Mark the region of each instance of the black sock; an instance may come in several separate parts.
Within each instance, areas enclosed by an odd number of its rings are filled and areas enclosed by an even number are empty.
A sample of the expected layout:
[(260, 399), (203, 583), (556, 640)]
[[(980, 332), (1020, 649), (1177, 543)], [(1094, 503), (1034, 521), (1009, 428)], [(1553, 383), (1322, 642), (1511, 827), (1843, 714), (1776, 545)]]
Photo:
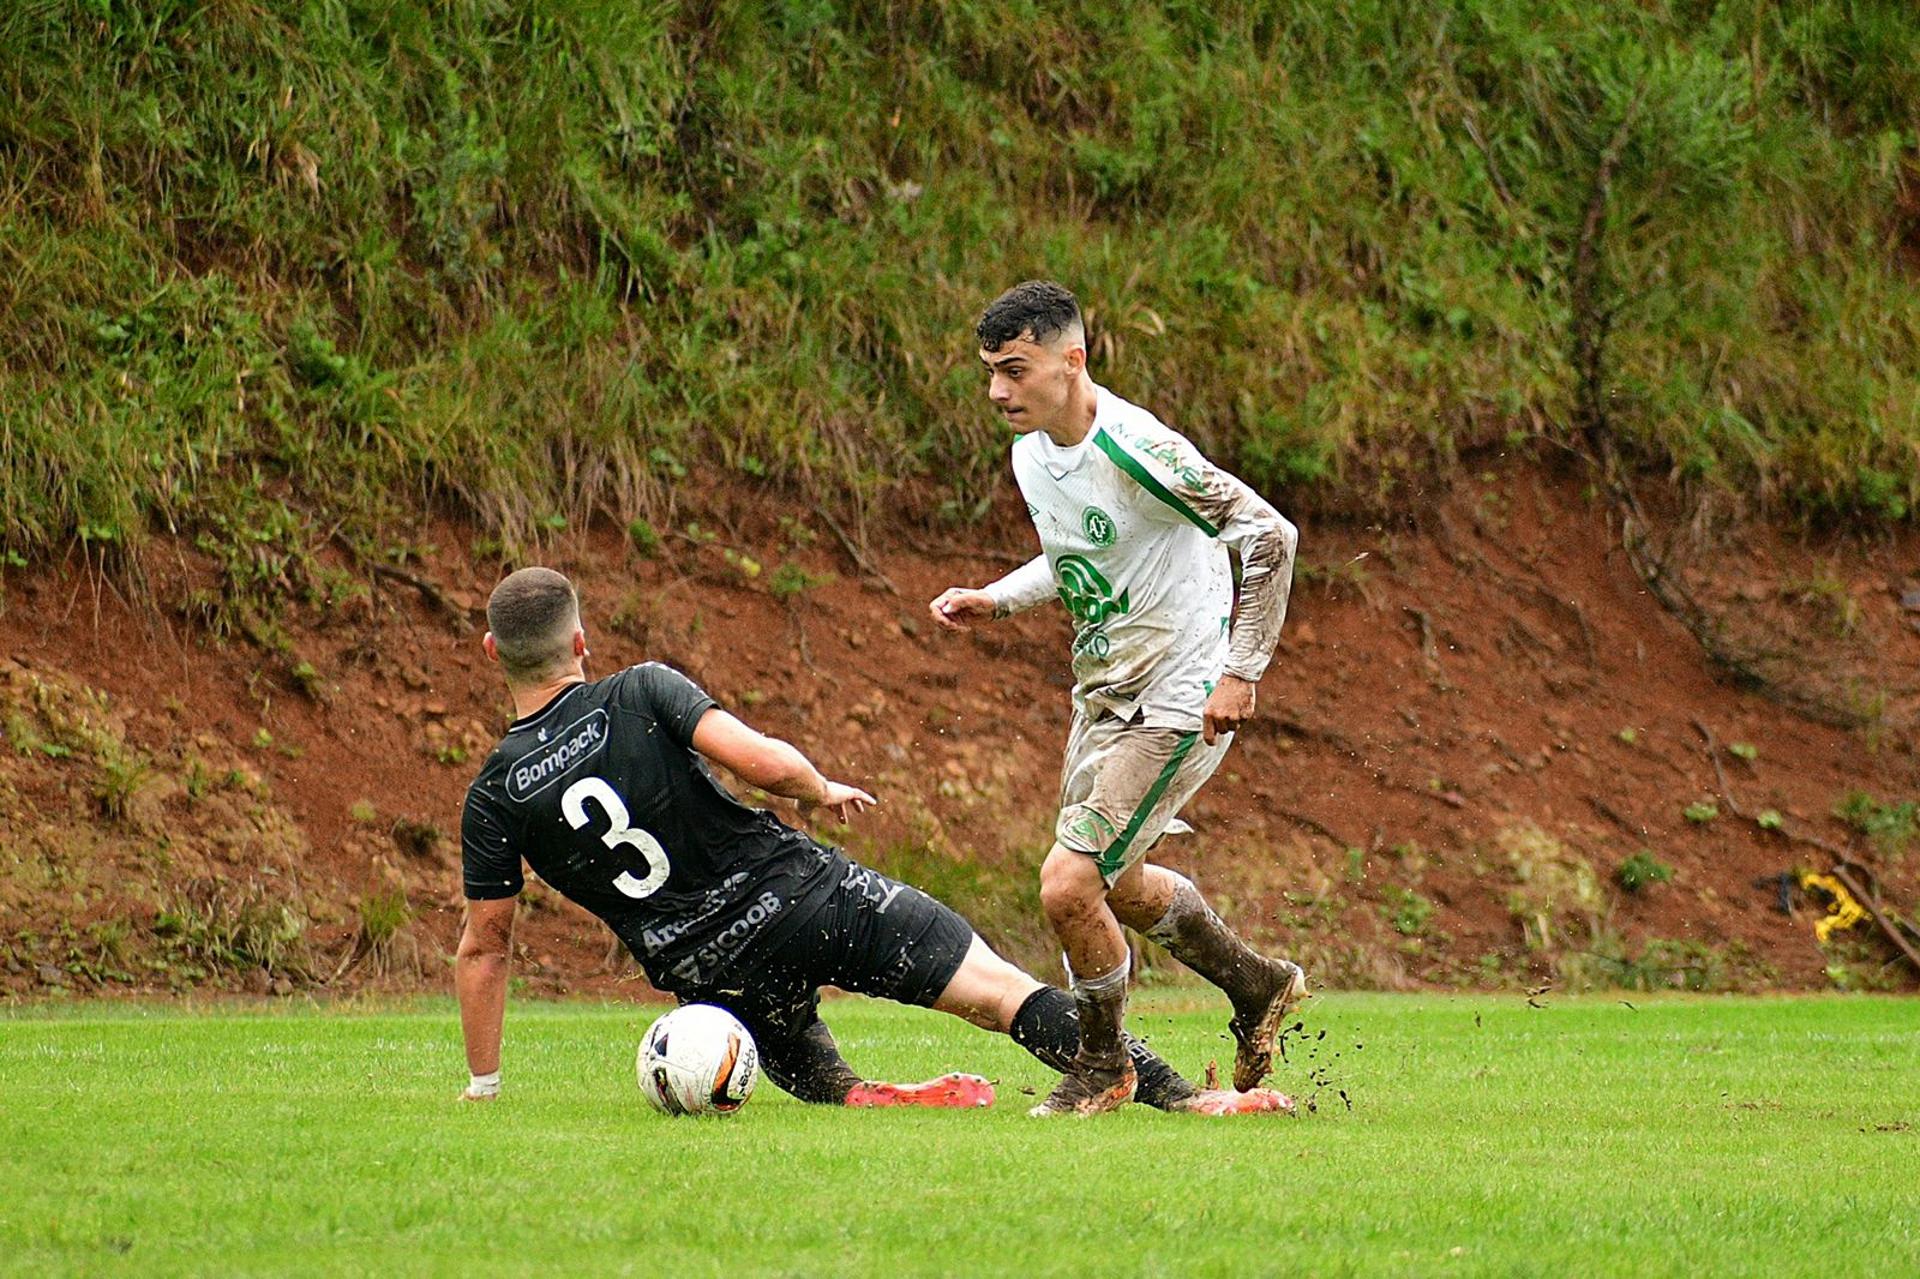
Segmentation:
[(797, 1099), (812, 1104), (843, 1106), (850, 1091), (864, 1081), (842, 1058), (832, 1035), (826, 1024), (816, 1018), (798, 1033), (777, 1039), (762, 1025), (763, 1038), (756, 1036), (762, 1069), (770, 1080)]
[(1155, 1053), (1142, 1041), (1128, 1033), (1125, 1038), (1127, 1048), (1135, 1066), (1138, 1078), (1136, 1097), (1138, 1102), (1164, 1110), (1194, 1094), (1198, 1089)]
[(1013, 1020), (1010, 1035), (1016, 1043), (1054, 1071), (1065, 1073), (1078, 1049), (1078, 1025), (1074, 999), (1066, 992), (1054, 987), (1044, 987), (1034, 992), (1022, 1005)]
[[(1077, 1013), (1073, 997), (1064, 990), (1045, 986), (1031, 995), (1016, 1013), (1010, 1033), (1013, 1041), (1055, 1072), (1066, 1072), (1079, 1048)], [(1125, 1042), (1139, 1079), (1136, 1101), (1163, 1109), (1193, 1094), (1197, 1089), (1143, 1043), (1128, 1034)]]

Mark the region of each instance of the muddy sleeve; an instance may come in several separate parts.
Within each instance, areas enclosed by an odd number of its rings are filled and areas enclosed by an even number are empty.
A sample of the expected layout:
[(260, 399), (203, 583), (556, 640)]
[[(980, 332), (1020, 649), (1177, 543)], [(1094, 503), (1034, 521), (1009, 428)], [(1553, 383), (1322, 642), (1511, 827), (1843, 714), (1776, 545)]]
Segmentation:
[(1052, 570), (1046, 556), (1042, 554), (985, 587), (984, 591), (994, 599), (996, 616), (1003, 617), (1029, 609), (1055, 596), (1056, 590)]
[(1225, 672), (1256, 683), (1268, 666), (1283, 625), (1290, 596), (1298, 536), (1296, 526), (1237, 478), (1221, 473), (1243, 496), (1220, 529), (1219, 539), (1238, 551), (1242, 565), (1240, 588), (1231, 631)]
[(684, 746), (691, 747), (694, 731), (704, 713), (718, 705), (717, 700), (684, 674), (662, 663), (648, 662), (630, 669), (631, 694), (641, 710), (666, 727), (675, 740)]
[(464, 895), (471, 900), (497, 900), (518, 896), (524, 885), (521, 859), (511, 842), (505, 824), (494, 810), (483, 791), (477, 785), (468, 792), (462, 816), (462, 850)]
[(1296, 527), (1244, 482), (1208, 460), (1191, 442), (1176, 433), (1118, 439), (1103, 431), (1095, 437), (1102, 450), (1156, 500), (1145, 507), (1163, 520), (1188, 523), (1239, 552), (1243, 574), (1230, 637), (1226, 673), (1255, 682), (1265, 672), (1284, 622), (1290, 592), (1298, 533)]

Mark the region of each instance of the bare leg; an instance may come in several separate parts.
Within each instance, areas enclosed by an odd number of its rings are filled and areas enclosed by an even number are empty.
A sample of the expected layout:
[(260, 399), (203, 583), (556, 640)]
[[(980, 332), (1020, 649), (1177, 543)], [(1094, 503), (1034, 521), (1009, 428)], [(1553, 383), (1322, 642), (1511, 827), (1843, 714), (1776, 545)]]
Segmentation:
[(1176, 873), (1141, 860), (1121, 874), (1107, 895), (1108, 905), (1121, 924), (1144, 933), (1160, 921), (1172, 905), (1178, 886), (1187, 881)]
[(958, 1016), (981, 1028), (1010, 1034), (1020, 1008), (1043, 984), (1001, 957), (976, 935), (959, 969), (933, 1005), (935, 1009)]
[(1107, 973), (1126, 961), (1129, 954), (1118, 918), (1108, 903), (1108, 890), (1094, 858), (1055, 844), (1041, 869), (1041, 903), (1074, 973), (1089, 977)]
[(1041, 875), (1041, 902), (1065, 954), (1079, 1026), (1079, 1048), (1060, 1086), (1030, 1113), (1037, 1115), (1088, 1115), (1106, 1112), (1134, 1099), (1138, 1078), (1129, 1054), (1123, 1026), (1130, 957), (1119, 922), (1107, 902), (1107, 887), (1095, 858), (1056, 844), (1043, 865)]

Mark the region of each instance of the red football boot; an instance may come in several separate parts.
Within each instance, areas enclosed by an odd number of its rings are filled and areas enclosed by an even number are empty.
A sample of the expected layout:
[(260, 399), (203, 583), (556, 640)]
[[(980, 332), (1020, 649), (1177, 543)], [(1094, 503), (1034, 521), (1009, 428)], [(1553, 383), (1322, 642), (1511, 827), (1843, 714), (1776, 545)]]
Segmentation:
[(920, 1084), (900, 1084), (880, 1082), (862, 1082), (850, 1090), (844, 1105), (857, 1108), (914, 1107), (939, 1108), (980, 1108), (990, 1106), (996, 1097), (993, 1087), (985, 1078), (972, 1074), (951, 1073)]
[(1200, 1091), (1168, 1107), (1173, 1112), (1216, 1116), (1271, 1114), (1295, 1114), (1295, 1101), (1284, 1094), (1266, 1087), (1243, 1091), (1213, 1089)]

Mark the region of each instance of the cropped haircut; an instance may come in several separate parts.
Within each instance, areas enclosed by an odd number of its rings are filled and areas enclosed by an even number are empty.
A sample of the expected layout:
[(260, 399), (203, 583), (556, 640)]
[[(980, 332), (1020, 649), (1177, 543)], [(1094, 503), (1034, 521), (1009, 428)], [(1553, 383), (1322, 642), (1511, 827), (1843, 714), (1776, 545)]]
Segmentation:
[(545, 567), (529, 567), (515, 571), (498, 584), (490, 596), (487, 607), (488, 624), (507, 677), (519, 683), (553, 674), (571, 658), (571, 639), (579, 624), (578, 596), (570, 580), (561, 573)]
[(1065, 332), (1076, 332), (1084, 339), (1083, 317), (1075, 296), (1063, 286), (1052, 281), (1032, 280), (1017, 285), (1003, 293), (986, 308), (976, 327), (980, 349), (996, 353), (1009, 343), (1030, 333), (1033, 342), (1045, 344)]

